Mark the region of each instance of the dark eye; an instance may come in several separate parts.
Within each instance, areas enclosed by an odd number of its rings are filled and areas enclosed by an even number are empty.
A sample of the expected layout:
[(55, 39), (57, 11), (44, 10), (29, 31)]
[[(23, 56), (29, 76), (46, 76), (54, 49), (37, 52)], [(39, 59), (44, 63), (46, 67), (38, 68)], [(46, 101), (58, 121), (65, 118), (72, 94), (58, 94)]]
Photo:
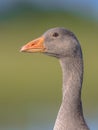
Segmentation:
[(53, 32), (53, 37), (58, 37), (59, 35), (56, 31), (54, 34)]

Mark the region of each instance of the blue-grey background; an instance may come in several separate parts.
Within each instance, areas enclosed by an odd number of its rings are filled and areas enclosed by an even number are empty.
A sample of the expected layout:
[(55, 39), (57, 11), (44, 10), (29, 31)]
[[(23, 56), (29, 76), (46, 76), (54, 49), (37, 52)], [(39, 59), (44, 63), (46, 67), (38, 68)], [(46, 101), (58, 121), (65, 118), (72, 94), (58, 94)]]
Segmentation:
[(85, 117), (88, 124), (92, 130), (98, 129), (98, 1), (96, 0), (59, 0), (0, 0), (0, 130), (52, 130), (56, 117), (58, 111), (60, 106), (62, 94), (61, 96), (62, 77), (61, 70), (58, 60), (54, 58), (46, 56), (42, 54), (34, 54), (20, 53), (19, 51), (22, 45), (35, 38), (36, 38), (46, 31), (47, 29), (58, 26), (67, 28), (73, 31), (77, 36), (81, 44), (83, 50), (84, 58), (84, 78), (82, 96)]

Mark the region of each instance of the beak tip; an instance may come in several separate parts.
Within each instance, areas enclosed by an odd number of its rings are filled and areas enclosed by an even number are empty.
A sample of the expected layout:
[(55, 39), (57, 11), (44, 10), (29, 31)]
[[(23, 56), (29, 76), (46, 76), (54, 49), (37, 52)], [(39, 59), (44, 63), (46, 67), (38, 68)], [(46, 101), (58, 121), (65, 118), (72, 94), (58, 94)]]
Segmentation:
[(23, 46), (20, 50), (20, 52), (24, 52), (26, 48)]

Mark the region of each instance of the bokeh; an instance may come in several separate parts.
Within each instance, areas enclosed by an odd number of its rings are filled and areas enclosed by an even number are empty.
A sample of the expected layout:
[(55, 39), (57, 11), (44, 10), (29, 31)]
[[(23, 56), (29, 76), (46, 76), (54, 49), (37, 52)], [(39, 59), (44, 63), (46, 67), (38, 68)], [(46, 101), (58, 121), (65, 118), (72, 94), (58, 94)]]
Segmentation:
[(58, 111), (60, 106), (62, 96), (61, 92), (62, 80), (62, 76), (61, 69), (59, 63), (57, 59), (46, 56), (42, 54), (34, 54), (20, 53), (19, 51), (21, 47), (29, 41), (38, 37), (44, 33), (47, 29), (55, 27), (63, 27), (67, 28), (75, 33), (79, 40), (81, 44), (83, 52), (84, 60), (84, 78), (82, 94), (83, 105), (85, 118), (88, 124), (92, 130), (98, 129), (98, 65), (98, 8), (98, 0), (88, 1), (84, 1), (73, 0), (68, 1), (60, 0), (55, 1), (55, 0), (20, 0), (1, 0), (0, 3), (0, 130), (48, 130), (52, 130), (56, 117)]

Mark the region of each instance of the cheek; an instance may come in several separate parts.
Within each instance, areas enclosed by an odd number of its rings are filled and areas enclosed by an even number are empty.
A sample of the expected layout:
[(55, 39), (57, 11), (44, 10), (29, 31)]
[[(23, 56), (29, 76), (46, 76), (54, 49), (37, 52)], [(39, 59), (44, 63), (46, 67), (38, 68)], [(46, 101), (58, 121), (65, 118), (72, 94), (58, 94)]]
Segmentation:
[(49, 41), (50, 42), (45, 42), (45, 46), (48, 51), (50, 50), (51, 51), (55, 50), (55, 46), (54, 43)]
[(60, 53), (64, 52), (65, 49), (63, 48), (65, 48), (63, 44), (58, 40), (52, 40), (48, 42), (45, 42), (45, 46), (47, 50), (47, 51), (52, 52), (58, 54), (62, 54)]

